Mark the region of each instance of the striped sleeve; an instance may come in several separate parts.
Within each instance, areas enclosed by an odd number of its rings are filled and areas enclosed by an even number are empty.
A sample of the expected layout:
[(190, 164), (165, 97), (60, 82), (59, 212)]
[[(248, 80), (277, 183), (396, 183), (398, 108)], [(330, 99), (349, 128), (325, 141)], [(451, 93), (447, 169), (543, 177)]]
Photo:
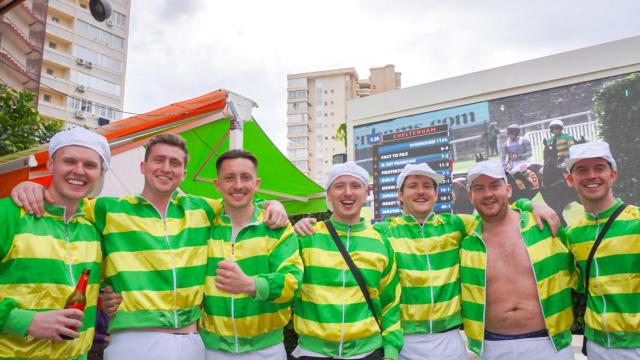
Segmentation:
[(2, 219), (2, 225), (0, 231), (0, 260), (4, 259), (7, 255), (12, 246), (16, 225), (20, 218), (20, 209), (14, 204), (10, 198), (0, 199), (0, 219)]
[(274, 242), (269, 250), (269, 263), (270, 273), (260, 274), (255, 277), (265, 280), (268, 285), (268, 292), (265, 301), (276, 303), (282, 303), (291, 302), (299, 289), (302, 280), (303, 266), (299, 251), (299, 243), (290, 223), (287, 227), (282, 230), (280, 235)]
[(382, 315), (381, 322), (384, 353), (384, 357), (390, 359), (397, 359), (403, 344), (403, 335), (400, 323), (400, 311), (399, 307), (401, 290), (395, 259), (395, 254), (390, 243), (385, 235), (381, 235), (387, 249), (389, 261), (382, 275), (380, 283), (380, 299), (382, 310)]

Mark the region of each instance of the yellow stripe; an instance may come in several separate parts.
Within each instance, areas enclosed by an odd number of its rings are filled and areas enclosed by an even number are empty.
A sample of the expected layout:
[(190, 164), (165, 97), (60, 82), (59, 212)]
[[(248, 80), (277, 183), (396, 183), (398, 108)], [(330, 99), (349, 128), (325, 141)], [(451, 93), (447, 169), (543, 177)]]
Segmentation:
[(79, 337), (72, 341), (52, 342), (54, 341), (37, 339), (30, 336), (22, 338), (14, 336), (0, 336), (0, 358), (21, 358), (44, 359), (66, 359), (79, 356), (89, 351), (93, 341), (95, 330), (93, 327), (80, 333)]
[(568, 249), (562, 243), (560, 239), (551, 237), (546, 238), (528, 247), (527, 249), (530, 255), (532, 263), (534, 264), (556, 254), (561, 253), (568, 253)]
[[(382, 242), (382, 239), (380, 234), (371, 227), (369, 226), (361, 231), (355, 232), (351, 232), (350, 235), (352, 237), (364, 237), (371, 238), (367, 240)], [(325, 226), (323, 221), (315, 225), (314, 228), (315, 233), (323, 234), (327, 236), (331, 236)], [(347, 236), (347, 232), (336, 229), (338, 236)]]
[(383, 330), (382, 335), (384, 336), (394, 331), (400, 330), (401, 329), (401, 325), (400, 321), (398, 321), (395, 323)]
[(398, 282), (398, 284), (395, 288), (393, 299), (395, 300), (393, 302), (389, 303), (382, 308), (382, 316), (384, 317), (387, 312), (393, 307), (399, 305), (401, 297), (401, 287)]
[(81, 211), (85, 213), (85, 217), (91, 222), (95, 222), (95, 205), (96, 201), (95, 198), (93, 199), (83, 199), (82, 203), (81, 204)]
[(188, 288), (181, 288), (177, 289), (177, 299), (174, 299), (174, 290), (164, 291), (122, 291), (123, 301), (118, 311), (160, 310), (172, 310), (189, 308), (195, 306), (200, 306), (203, 296), (203, 286), (195, 286)]
[[(343, 326), (341, 323), (323, 323), (310, 320), (304, 319), (299, 316), (294, 316), (294, 325), (297, 333), (330, 341), (337, 342), (341, 340), (341, 334)], [(379, 329), (373, 317), (369, 316), (367, 319), (356, 322), (348, 323), (344, 324), (344, 341), (366, 338), (378, 333)], [(369, 310), (365, 308), (365, 309), (369, 314)]]
[(428, 321), (431, 314), (431, 319), (436, 320), (448, 317), (461, 311), (460, 296), (457, 296), (448, 301), (435, 303), (432, 309), (431, 304), (400, 304), (401, 321)]
[[(313, 266), (330, 268), (335, 269), (347, 270), (348, 268), (341, 254), (337, 251), (328, 251), (316, 248), (306, 248), (301, 250), (301, 255), (305, 266)], [(379, 271), (386, 268), (388, 260), (386, 256), (379, 253), (359, 251), (349, 252), (353, 261), (359, 269), (363, 269)]]
[(483, 287), (466, 283), (461, 283), (461, 293), (462, 301), (475, 303), (478, 304), (484, 304), (484, 296), (485, 292)]
[[(631, 332), (638, 333), (640, 328), (640, 313), (608, 313), (603, 316), (606, 322), (606, 330), (610, 332)], [(588, 308), (585, 314), (585, 323), (592, 328), (601, 331), (605, 331), (602, 321), (603, 315), (594, 313)]]
[(206, 201), (208, 204), (213, 210), (216, 216), (220, 215), (222, 212), (222, 199), (213, 199), (205, 197), (201, 198)]
[[(235, 327), (240, 337), (245, 337), (256, 336), (271, 331), (282, 328), (288, 323), (291, 315), (291, 309), (288, 307), (273, 313), (262, 314), (234, 319)], [(204, 314), (199, 323), (200, 327), (209, 332), (222, 336), (234, 336), (234, 325), (231, 317), (215, 316)]]
[(471, 320), (466, 318), (463, 318), (464, 331), (467, 337), (481, 342), (484, 338), (483, 330), (484, 331), (483, 323), (478, 321)]
[(105, 275), (108, 277), (115, 275), (119, 272), (130, 271), (150, 271), (171, 270), (174, 266), (177, 268), (204, 265), (207, 261), (207, 250), (206, 246), (196, 246), (194, 247), (185, 247), (174, 250), (151, 250), (132, 252), (125, 251), (112, 253), (105, 258)]
[(456, 281), (459, 277), (459, 265), (457, 264), (446, 269), (428, 271), (426, 270), (411, 270), (399, 269), (398, 271), (402, 287), (415, 287), (438, 286), (445, 285)]
[(460, 263), (462, 266), (484, 270), (486, 269), (486, 254), (479, 251), (472, 251), (464, 249), (460, 249)]
[(388, 238), (395, 252), (399, 253), (417, 255), (423, 255), (428, 254), (430, 255), (459, 248), (461, 237), (458, 231), (453, 233), (445, 234), (441, 236), (435, 236), (424, 239), (397, 238), (391, 237)]
[(167, 234), (171, 236), (179, 233), (188, 228), (209, 227), (210, 223), (205, 209), (197, 209), (193, 210), (185, 210), (185, 214), (183, 218), (166, 218), (166, 234), (165, 232), (163, 220), (159, 218), (151, 218), (139, 217), (123, 213), (106, 213), (106, 223), (103, 232), (105, 236), (111, 233), (128, 232), (134, 230), (147, 233), (153, 236), (159, 237), (163, 237)]
[(473, 230), (477, 225), (478, 222), (477, 217), (469, 214), (458, 214), (458, 215), (463, 222), (463, 223), (465, 227), (466, 234), (470, 234), (474, 231)]
[[(595, 257), (596, 258), (615, 255), (625, 255), (640, 254), (640, 234), (635, 234), (633, 235), (626, 235), (608, 238), (603, 239), (598, 248)], [(573, 245), (571, 250), (577, 260), (580, 261), (586, 260), (593, 245), (594, 241), (589, 241), (578, 243)]]
[[(38, 259), (51, 259), (64, 261), (66, 263), (77, 264), (89, 262), (100, 262), (102, 255), (99, 241), (75, 241), (68, 243), (64, 240), (57, 239), (51, 236), (38, 236), (31, 234), (18, 234), (14, 236), (13, 244), (9, 252), (1, 262), (5, 262), (11, 259), (25, 258)], [(71, 259), (68, 258), (69, 250), (72, 255)]]
[(547, 298), (552, 295), (570, 288), (570, 283), (571, 277), (569, 271), (565, 270), (562, 270), (545, 279), (538, 281), (538, 287), (540, 295), (540, 299), (543, 300)]
[[(348, 304), (365, 303), (366, 301), (358, 285), (344, 288), (340, 287), (317, 285), (303, 283), (300, 290), (300, 294), (301, 300), (318, 304), (332, 304), (341, 303)], [(368, 290), (372, 299), (378, 298), (378, 293), (377, 289), (367, 287)]]
[(537, 227), (537, 224), (535, 218), (532, 213), (528, 212), (530, 213), (527, 214), (528, 220), (524, 228), (521, 229), (522, 234), (523, 233), (534, 227)]
[[(290, 273), (286, 273), (284, 279), (284, 284), (280, 296), (272, 301), (275, 303), (282, 303), (287, 302), (292, 300), (296, 290), (298, 289), (299, 285), (298, 281), (294, 275)], [(302, 271), (303, 267), (302, 261), (299, 255), (299, 252), (295, 251), (292, 255), (283, 262), (276, 271), (280, 271), (284, 267), (293, 265)]]
[[(0, 285), (0, 299), (7, 297), (13, 298), (19, 304), (21, 308), (28, 309), (60, 309), (64, 308), (66, 300), (73, 291), (74, 287), (69, 285), (51, 284), (12, 284)], [(86, 299), (87, 297), (87, 306), (96, 306), (99, 289), (99, 284), (89, 284), (87, 287)]]
[[(214, 276), (206, 276), (205, 281), (205, 294), (208, 296), (223, 297), (228, 298), (232, 296), (232, 294), (222, 290), (218, 289), (215, 285), (216, 277)], [(237, 299), (240, 298), (245, 298), (250, 296), (246, 293), (241, 293), (237, 294), (233, 294), (233, 297)]]
[(553, 315), (547, 317), (545, 320), (546, 325), (549, 332), (549, 335), (553, 336), (568, 330), (570, 330), (574, 319), (573, 315), (573, 311), (571, 307), (567, 307), (567, 308), (560, 312)]
[(602, 276), (590, 279), (589, 288), (590, 294), (595, 295), (624, 294), (636, 294), (640, 293), (640, 273), (625, 273), (621, 274), (617, 274), (606, 276)]

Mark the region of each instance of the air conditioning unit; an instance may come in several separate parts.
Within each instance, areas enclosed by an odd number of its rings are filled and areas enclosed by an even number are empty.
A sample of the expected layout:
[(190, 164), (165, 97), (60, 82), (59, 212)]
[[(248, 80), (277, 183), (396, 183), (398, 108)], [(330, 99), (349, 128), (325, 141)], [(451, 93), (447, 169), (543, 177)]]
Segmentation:
[(76, 63), (79, 65), (83, 65), (85, 63), (84, 59), (80, 58), (76, 58)]
[(76, 88), (78, 92), (85, 92), (87, 89), (88, 88), (84, 85), (77, 85), (77, 87)]
[(88, 68), (93, 68), (93, 63), (90, 61), (86, 61), (85, 63), (85, 67)]
[(80, 119), (84, 119), (86, 118), (86, 114), (85, 112), (81, 110), (77, 110), (74, 115), (75, 115), (75, 117)]
[(106, 22), (107, 26), (113, 26), (114, 24), (113, 20), (111, 19), (107, 19)]

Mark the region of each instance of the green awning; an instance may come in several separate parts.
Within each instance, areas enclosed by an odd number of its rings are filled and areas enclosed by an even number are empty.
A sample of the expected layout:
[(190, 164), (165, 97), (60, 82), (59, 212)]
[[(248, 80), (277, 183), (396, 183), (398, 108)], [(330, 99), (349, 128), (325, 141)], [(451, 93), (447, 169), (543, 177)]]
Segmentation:
[[(320, 212), (326, 211), (324, 189), (307, 177), (289, 161), (271, 141), (255, 120), (242, 122), (243, 149), (252, 152), (258, 160), (258, 175), (262, 180), (257, 196), (264, 199), (274, 199), (282, 202), (290, 215)], [(186, 140), (190, 158), (187, 167), (187, 176), (180, 187), (185, 193), (199, 195), (214, 198), (220, 197), (213, 184), (213, 180), (217, 177), (215, 162), (218, 156), (229, 149), (229, 138), (230, 120), (226, 118), (180, 133)]]

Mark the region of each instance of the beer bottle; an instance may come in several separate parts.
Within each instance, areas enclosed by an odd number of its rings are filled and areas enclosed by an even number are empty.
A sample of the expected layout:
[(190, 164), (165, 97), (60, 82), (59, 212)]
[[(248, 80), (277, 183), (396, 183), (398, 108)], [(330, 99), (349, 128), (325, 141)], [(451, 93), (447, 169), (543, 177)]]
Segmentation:
[[(86, 305), (86, 295), (85, 295), (87, 287), (90, 274), (90, 269), (84, 268), (82, 272), (75, 288), (71, 295), (67, 299), (65, 305), (65, 309), (76, 309), (80, 310), (84, 312)], [(61, 335), (61, 337), (68, 340), (73, 339), (70, 337), (65, 335)], [(77, 327), (68, 327), (72, 330), (77, 331)]]

